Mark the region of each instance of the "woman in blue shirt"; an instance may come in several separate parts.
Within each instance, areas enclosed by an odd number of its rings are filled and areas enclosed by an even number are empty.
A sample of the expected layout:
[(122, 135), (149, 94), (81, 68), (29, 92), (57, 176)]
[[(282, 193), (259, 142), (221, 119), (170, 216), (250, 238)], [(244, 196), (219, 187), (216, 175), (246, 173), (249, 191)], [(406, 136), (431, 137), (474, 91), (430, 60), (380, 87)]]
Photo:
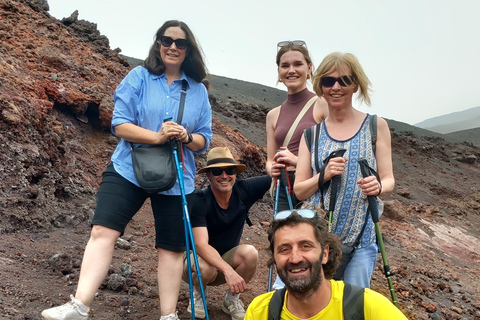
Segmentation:
[[(108, 272), (116, 239), (122, 235), (128, 223), (142, 206), (146, 199), (150, 198), (155, 221), (156, 237), (156, 248), (158, 252), (158, 280), (161, 315), (161, 320), (177, 319), (176, 309), (183, 268), (182, 254), (185, 249), (185, 240), (181, 194), (178, 181), (172, 189), (158, 194), (150, 194), (138, 186), (133, 170), (131, 157), (130, 142), (144, 144), (164, 144), (170, 139), (178, 138), (182, 143), (182, 152), (184, 159), (184, 183), (187, 202), (194, 189), (195, 168), (194, 153), (200, 153), (207, 149), (212, 138), (211, 123), (211, 109), (206, 88), (201, 82), (206, 76), (206, 70), (201, 51), (192, 32), (186, 24), (180, 21), (172, 20), (164, 23), (155, 34), (154, 41), (144, 65), (133, 68), (119, 85), (114, 95), (115, 105), (112, 120), (112, 132), (121, 139), (104, 174), (98, 195), (97, 205), (92, 222), (92, 231), (84, 254), (77, 291), (71, 301), (62, 306), (45, 310), (41, 314), (47, 319), (87, 319), (89, 308), (97, 291)], [(183, 79), (187, 81), (187, 92), (181, 125), (176, 123)]]

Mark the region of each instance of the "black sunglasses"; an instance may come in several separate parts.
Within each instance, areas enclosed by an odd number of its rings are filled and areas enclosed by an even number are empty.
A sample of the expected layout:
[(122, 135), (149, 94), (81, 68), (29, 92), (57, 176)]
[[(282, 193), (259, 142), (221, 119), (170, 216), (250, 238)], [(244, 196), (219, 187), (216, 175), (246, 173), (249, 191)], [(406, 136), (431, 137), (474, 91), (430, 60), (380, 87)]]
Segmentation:
[(276, 220), (282, 220), (288, 218), (291, 214), (295, 212), (296, 213), (302, 217), (306, 218), (311, 219), (315, 218), (317, 215), (316, 211), (309, 209), (300, 209), (296, 210), (284, 210), (279, 212), (275, 215), (273, 219)]
[(278, 42), (277, 46), (280, 48), (288, 45), (291, 44), (299, 46), (305, 46), (306, 48), (306, 42), (302, 40), (296, 40), (292, 41), (284, 41)]
[(236, 172), (236, 167), (228, 167), (226, 168), (215, 168), (208, 170), (215, 176), (220, 176), (225, 171), (226, 174), (229, 175), (234, 175)]
[(339, 86), (346, 87), (352, 85), (354, 81), (353, 77), (348, 75), (344, 75), (338, 78), (328, 76), (321, 79), (321, 85), (325, 87), (333, 87), (337, 81), (341, 85)]
[(170, 47), (174, 42), (178, 49), (186, 49), (189, 43), (187, 39), (174, 39), (168, 36), (161, 36), (159, 41), (156, 41), (165, 47)]

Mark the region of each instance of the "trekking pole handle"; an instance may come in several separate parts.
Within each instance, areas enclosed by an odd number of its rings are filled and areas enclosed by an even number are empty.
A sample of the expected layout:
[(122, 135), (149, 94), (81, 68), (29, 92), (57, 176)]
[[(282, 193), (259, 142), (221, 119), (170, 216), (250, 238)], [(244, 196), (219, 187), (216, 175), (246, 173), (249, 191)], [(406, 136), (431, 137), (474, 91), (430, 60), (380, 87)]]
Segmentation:
[[(374, 196), (367, 196), (368, 202), (369, 202), (369, 206), (371, 209), (372, 219), (374, 223), (378, 223), (379, 222), (378, 209), (377, 203)], [(368, 169), (368, 161), (364, 158), (359, 158), (358, 161), (363, 178), (365, 178), (369, 176)]]
[(280, 175), (279, 180), (280, 178), (281, 185), (289, 187), (289, 182), (287, 176), (288, 173), (287, 172), (286, 168), (281, 168), (280, 171)]
[(346, 150), (347, 149), (342, 148), (338, 148), (340, 149), (335, 150), (329, 155), (327, 159), (328, 159), (327, 162), (332, 158), (341, 157), (345, 154)]

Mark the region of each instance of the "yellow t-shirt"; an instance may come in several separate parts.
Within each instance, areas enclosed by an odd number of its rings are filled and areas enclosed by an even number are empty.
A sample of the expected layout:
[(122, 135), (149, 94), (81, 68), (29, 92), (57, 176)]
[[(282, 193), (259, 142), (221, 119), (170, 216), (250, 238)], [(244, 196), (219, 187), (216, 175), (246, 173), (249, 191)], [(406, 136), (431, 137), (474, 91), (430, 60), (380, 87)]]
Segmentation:
[[(365, 289), (364, 300), (364, 304), (365, 320), (407, 320), (406, 316), (394, 305), (385, 297), (381, 294), (369, 289)], [(282, 309), (281, 320), (328, 320), (332, 319), (343, 320), (343, 299), (344, 285), (343, 281), (330, 280), (332, 291), (332, 296), (328, 305), (316, 315), (310, 318), (306, 319), (299, 318), (289, 312), (286, 307), (286, 297)], [(274, 292), (273, 291), (261, 295), (255, 298), (248, 307), (244, 320), (268, 320), (268, 310), (269, 304)]]

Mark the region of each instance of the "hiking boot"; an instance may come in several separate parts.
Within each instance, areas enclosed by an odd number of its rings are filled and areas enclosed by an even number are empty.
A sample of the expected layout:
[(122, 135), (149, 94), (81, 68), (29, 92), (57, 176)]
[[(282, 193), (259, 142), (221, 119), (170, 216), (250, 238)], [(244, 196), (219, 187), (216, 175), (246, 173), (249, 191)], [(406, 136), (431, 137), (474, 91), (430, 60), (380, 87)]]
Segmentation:
[(243, 320), (245, 316), (245, 311), (243, 303), (239, 298), (238, 298), (231, 301), (224, 300), (222, 307), (222, 311), (230, 315), (232, 320)]
[[(202, 298), (201, 294), (194, 291), (194, 304), (195, 318), (203, 319), (207, 316), (206, 315)], [(188, 307), (187, 308), (187, 312), (191, 314), (191, 299), (189, 299)]]
[(178, 318), (178, 314), (176, 311), (174, 314), (170, 314), (167, 316), (161, 316), (160, 320), (181, 320)]
[(55, 307), (47, 309), (42, 311), (41, 315), (46, 319), (51, 320), (88, 320), (88, 313), (90, 309), (83, 304), (79, 300), (75, 299), (73, 295), (70, 295), (71, 301), (60, 306)]

